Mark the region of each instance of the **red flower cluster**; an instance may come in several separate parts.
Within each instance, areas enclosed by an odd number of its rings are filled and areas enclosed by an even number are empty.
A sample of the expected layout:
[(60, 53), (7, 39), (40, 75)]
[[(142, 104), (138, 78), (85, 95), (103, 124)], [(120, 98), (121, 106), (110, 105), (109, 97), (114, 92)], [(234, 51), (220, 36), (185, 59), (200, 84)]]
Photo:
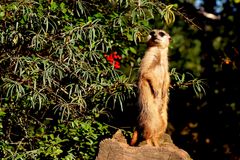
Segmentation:
[(119, 69), (120, 68), (120, 64), (119, 59), (120, 61), (122, 57), (120, 56), (122, 55), (118, 55), (116, 51), (112, 52), (110, 55), (104, 54), (104, 56), (110, 64), (114, 65), (115, 70), (116, 69)]

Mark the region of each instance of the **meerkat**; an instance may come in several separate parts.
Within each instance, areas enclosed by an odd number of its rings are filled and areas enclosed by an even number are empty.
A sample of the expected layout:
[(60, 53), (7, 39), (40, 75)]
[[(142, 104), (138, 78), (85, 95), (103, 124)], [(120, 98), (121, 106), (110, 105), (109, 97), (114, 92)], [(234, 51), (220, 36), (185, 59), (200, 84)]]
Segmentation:
[[(139, 94), (138, 100), (140, 112), (138, 120), (139, 124), (139, 128), (141, 129), (143, 138), (145, 139), (148, 145), (159, 146), (159, 141), (165, 132), (167, 127), (168, 115), (167, 117), (168, 95), (168, 91), (170, 83), (170, 78), (168, 68), (168, 49), (171, 39), (170, 35), (163, 30), (155, 30), (157, 29), (151, 31), (148, 37), (147, 45), (147, 49), (143, 58), (140, 65), (139, 74), (138, 86)], [(139, 134), (139, 130), (135, 130), (131, 141), (131, 145), (135, 145), (137, 141)]]

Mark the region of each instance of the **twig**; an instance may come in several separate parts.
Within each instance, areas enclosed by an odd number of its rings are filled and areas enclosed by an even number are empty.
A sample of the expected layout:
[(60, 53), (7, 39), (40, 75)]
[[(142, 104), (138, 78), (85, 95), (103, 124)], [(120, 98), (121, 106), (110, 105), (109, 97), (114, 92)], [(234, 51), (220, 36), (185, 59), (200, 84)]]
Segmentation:
[[(194, 21), (188, 18), (188, 17), (183, 14), (185, 13), (180, 12), (178, 9), (173, 6), (172, 9), (175, 13), (181, 17), (182, 17), (189, 23), (195, 27), (200, 30), (202, 30), (202, 28), (198, 26), (198, 25), (193, 22)], [(159, 3), (162, 8), (166, 8), (168, 6), (164, 3), (160, 2)]]

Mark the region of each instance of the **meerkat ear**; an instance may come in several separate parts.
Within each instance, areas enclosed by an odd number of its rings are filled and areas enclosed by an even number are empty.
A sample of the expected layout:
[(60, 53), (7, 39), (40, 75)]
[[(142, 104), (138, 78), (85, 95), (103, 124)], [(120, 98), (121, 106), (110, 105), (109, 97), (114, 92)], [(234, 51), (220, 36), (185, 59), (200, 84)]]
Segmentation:
[(169, 42), (173, 41), (172, 40), (172, 39), (169, 35)]
[(153, 36), (149, 34), (147, 37), (147, 41), (149, 41), (152, 37)]

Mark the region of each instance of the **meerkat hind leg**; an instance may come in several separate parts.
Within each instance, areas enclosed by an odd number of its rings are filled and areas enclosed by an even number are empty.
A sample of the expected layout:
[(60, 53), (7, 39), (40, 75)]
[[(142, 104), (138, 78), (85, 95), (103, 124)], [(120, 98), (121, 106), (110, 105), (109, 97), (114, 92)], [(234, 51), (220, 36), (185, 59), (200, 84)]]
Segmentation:
[(152, 146), (159, 147), (159, 138), (155, 137), (155, 138), (146, 139), (146, 145)]
[(146, 139), (146, 144), (150, 146), (153, 146), (153, 143), (151, 137), (150, 139)]

